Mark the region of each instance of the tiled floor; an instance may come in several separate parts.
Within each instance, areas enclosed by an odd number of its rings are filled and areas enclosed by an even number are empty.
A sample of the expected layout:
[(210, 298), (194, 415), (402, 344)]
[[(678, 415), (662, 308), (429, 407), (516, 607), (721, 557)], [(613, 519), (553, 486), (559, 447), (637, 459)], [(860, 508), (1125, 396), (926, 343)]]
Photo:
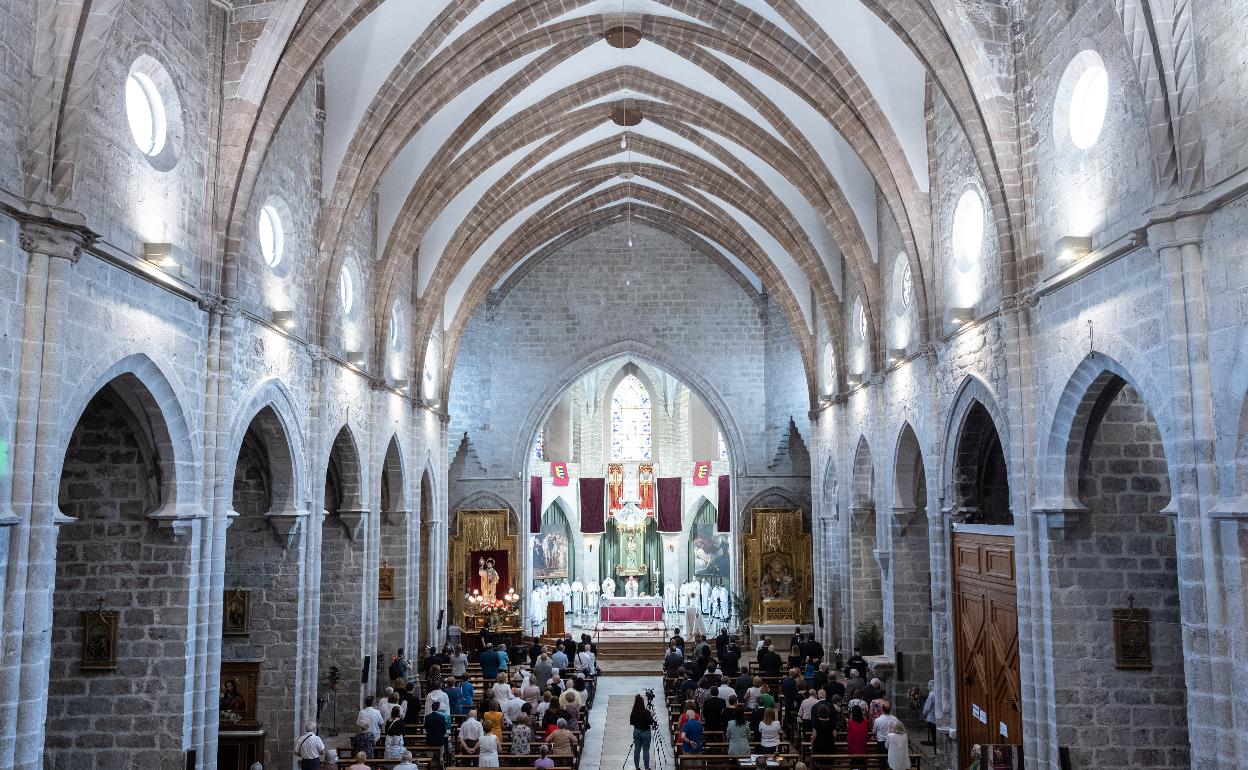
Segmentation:
[(647, 687), (655, 690), (655, 710), (664, 740), (661, 748), (656, 740), (651, 743), (651, 770), (672, 770), (674, 765), (670, 743), (667, 718), (663, 704), (662, 680), (660, 676), (607, 676), (600, 677), (594, 707), (589, 714), (591, 727), (587, 734), (580, 770), (631, 770), (632, 758), (629, 748), (632, 743), (632, 730), (629, 717), (635, 695), (644, 693)]

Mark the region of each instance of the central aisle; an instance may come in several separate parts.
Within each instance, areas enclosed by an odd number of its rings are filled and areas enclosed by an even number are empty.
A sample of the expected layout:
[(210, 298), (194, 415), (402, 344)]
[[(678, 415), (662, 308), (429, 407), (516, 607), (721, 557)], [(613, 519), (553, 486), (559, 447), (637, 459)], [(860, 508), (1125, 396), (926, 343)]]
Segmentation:
[(580, 769), (588, 770), (632, 770), (632, 756), (625, 757), (632, 742), (632, 729), (629, 718), (634, 696), (651, 687), (655, 693), (655, 711), (665, 746), (660, 749), (657, 739), (651, 742), (651, 770), (660, 770), (658, 751), (664, 751), (663, 768), (674, 770), (670, 741), (661, 676), (623, 676), (605, 675), (599, 677), (595, 704), (589, 715), (591, 727), (587, 734)]

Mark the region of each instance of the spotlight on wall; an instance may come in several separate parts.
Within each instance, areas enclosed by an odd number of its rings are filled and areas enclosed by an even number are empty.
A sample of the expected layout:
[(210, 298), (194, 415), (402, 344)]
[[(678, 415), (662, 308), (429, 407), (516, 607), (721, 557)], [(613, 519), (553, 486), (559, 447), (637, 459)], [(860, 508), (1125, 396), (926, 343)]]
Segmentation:
[(905, 348), (889, 348), (887, 351), (887, 359), (890, 364), (895, 364), (905, 359), (907, 352)]
[(274, 310), (271, 314), (271, 319), (274, 324), (282, 327), (288, 330), (292, 330), (295, 326), (293, 310)]
[(364, 366), (365, 357), (363, 351), (346, 351), (346, 359), (351, 366), (360, 367)]
[(857, 387), (863, 383), (863, 377), (862, 373), (853, 373), (848, 375), (847, 382), (850, 387)]
[(143, 259), (153, 265), (163, 268), (176, 268), (178, 265), (173, 256), (173, 245), (170, 243), (143, 243)]
[(1061, 262), (1074, 262), (1086, 256), (1092, 249), (1092, 240), (1090, 236), (1068, 236), (1061, 237), (1056, 243), (1057, 260)]
[(960, 327), (971, 322), (974, 318), (974, 309), (967, 307), (954, 307), (949, 309), (947, 316), (949, 323), (956, 327)]
[(827, 394), (823, 394), (818, 397), (818, 400), (821, 405), (827, 405), (832, 403), (833, 399), (833, 394), (829, 393)]
[(410, 382), (406, 379), (400, 378), (396, 378), (393, 382), (395, 389), (402, 393), (406, 393)]

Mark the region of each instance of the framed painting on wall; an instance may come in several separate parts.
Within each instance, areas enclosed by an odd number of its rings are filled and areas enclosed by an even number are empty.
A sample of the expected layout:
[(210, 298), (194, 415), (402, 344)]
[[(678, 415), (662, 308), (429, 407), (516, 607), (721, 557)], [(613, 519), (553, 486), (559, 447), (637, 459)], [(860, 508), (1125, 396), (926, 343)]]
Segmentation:
[(250, 631), (250, 605), (251, 591), (246, 589), (225, 589), (223, 600), (223, 616), (222, 635), (248, 635)]

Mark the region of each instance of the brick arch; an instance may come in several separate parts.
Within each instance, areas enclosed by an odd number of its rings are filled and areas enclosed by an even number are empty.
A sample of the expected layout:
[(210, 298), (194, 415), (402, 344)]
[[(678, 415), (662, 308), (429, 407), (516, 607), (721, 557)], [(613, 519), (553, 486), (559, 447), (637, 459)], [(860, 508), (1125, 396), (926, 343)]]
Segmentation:
[[(162, 478), (161, 507), (152, 518), (163, 519), (198, 517), (203, 512), (196, 471), (199, 461), (196, 442), (192, 440), (191, 430), (177, 394), (161, 368), (146, 354), (133, 354), (104, 367), (95, 367), (95, 373), (82, 378), (75, 393), (67, 397), (66, 403), (80, 405), (66, 413), (75, 417), (63, 423), (61, 445), (66, 444), (91, 399), (105, 387), (111, 387), (131, 415), (136, 434), (146, 436), (155, 453)], [(59, 478), (62, 469), (59, 465), (54, 471)]]
[(874, 507), (875, 501), (875, 473), (871, 450), (865, 435), (860, 435), (857, 441), (852, 469), (851, 496), (851, 507), (855, 509)]
[[(298, 412), (288, 389), (277, 380), (268, 380), (254, 388), (236, 417), (231, 431), (230, 458), (238, 458), (246, 433), (253, 427), (268, 456), (271, 476), (269, 480), (272, 491), (272, 504), (269, 513), (288, 514), (308, 512), (309, 496), (304, 461), (307, 456), (306, 445), (297, 417)], [(221, 480), (227, 486), (221, 491), (232, 499), (232, 488), (234, 480), (232, 472), (230, 478)]]
[[(1101, 352), (1093, 352), (1083, 358), (1072, 373), (1061, 393), (1047, 437), (1042, 446), (1044, 450), (1038, 459), (1037, 490), (1041, 505), (1046, 510), (1077, 512), (1087, 510), (1078, 493), (1082, 456), (1097, 427), (1094, 418), (1099, 407), (1113, 398), (1124, 385), (1130, 385), (1146, 403), (1160, 403), (1163, 397), (1151, 387), (1152, 382), (1139, 380), (1115, 359)], [(1167, 457), (1175, 457), (1172, 426), (1155, 418), (1157, 411), (1150, 409), (1158, 428)], [(1172, 491), (1179, 488), (1172, 463), (1167, 463)]]

